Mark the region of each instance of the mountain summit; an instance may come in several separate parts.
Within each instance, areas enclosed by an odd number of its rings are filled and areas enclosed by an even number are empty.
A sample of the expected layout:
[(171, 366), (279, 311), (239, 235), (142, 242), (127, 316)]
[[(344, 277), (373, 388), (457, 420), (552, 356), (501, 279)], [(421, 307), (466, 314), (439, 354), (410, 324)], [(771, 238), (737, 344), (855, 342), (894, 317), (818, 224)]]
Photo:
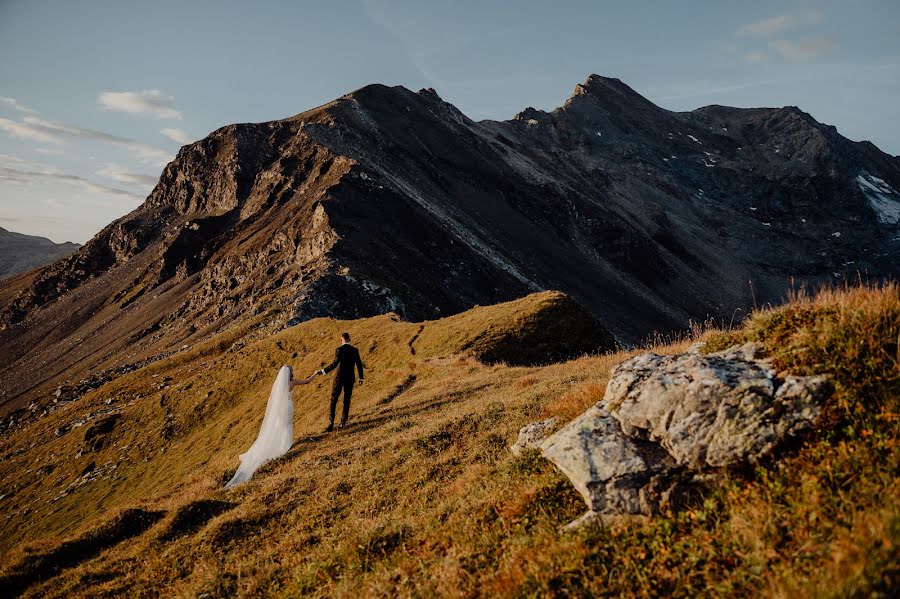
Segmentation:
[(657, 107), (619, 80), (591, 75), (562, 107), (547, 113), (530, 107), (509, 121), (473, 121), (432, 91), (370, 85), (294, 117), (265, 123), (228, 125), (181, 149), (143, 205), (109, 225), (70, 257), (0, 285), (0, 352), (0, 400), (3, 412), (49, 394), (60, 382), (157, 357), (241, 322), (269, 330), (320, 316), (355, 318), (393, 311), (408, 320), (428, 319), (546, 289), (559, 289), (577, 300), (624, 344), (653, 332), (685, 328), (691, 319), (738, 318), (754, 304), (778, 301), (793, 284), (839, 282), (862, 271), (877, 278), (894, 270), (900, 248), (900, 161), (867, 142), (852, 142), (795, 107), (746, 109), (711, 106), (680, 114)]

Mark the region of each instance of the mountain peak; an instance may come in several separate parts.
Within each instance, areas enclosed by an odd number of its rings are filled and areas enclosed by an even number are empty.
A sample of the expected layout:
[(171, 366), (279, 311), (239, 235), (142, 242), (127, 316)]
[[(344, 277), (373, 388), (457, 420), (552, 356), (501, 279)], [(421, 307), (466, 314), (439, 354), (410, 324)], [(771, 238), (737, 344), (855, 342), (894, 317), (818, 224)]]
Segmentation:
[(339, 99), (355, 100), (359, 105), (368, 110), (407, 113), (434, 110), (436, 106), (441, 111), (445, 111), (450, 107), (453, 111), (458, 112), (454, 107), (443, 100), (433, 88), (424, 88), (415, 92), (403, 86), (390, 86), (379, 84), (370, 84), (343, 96)]
[(617, 78), (606, 77), (595, 74), (590, 74), (583, 83), (576, 85), (572, 95), (573, 98), (577, 96), (587, 96), (600, 97), (609, 96), (610, 93), (622, 96), (637, 96), (643, 98), (636, 92), (626, 84)]
[(569, 108), (574, 104), (580, 104), (587, 100), (591, 105), (598, 105), (608, 110), (619, 111), (641, 107), (647, 109), (652, 108), (656, 110), (661, 110), (657, 106), (645, 98), (629, 86), (617, 78), (606, 77), (591, 73), (583, 83), (576, 85), (571, 96), (564, 104), (564, 108)]
[(341, 98), (355, 100), (364, 105), (369, 105), (375, 107), (382, 107), (394, 105), (394, 104), (407, 102), (418, 97), (418, 94), (407, 88), (400, 85), (392, 86), (376, 83), (372, 83), (346, 94)]

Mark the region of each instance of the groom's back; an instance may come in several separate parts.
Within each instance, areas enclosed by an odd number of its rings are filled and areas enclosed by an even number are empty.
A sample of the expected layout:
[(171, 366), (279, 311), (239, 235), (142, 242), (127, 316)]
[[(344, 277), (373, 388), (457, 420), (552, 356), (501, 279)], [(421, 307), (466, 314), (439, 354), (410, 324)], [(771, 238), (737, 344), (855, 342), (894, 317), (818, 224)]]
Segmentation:
[(348, 343), (342, 345), (337, 349), (335, 359), (336, 365), (336, 378), (342, 381), (353, 381), (355, 378), (354, 368), (359, 364), (360, 378), (362, 378), (362, 365), (359, 352), (356, 347)]

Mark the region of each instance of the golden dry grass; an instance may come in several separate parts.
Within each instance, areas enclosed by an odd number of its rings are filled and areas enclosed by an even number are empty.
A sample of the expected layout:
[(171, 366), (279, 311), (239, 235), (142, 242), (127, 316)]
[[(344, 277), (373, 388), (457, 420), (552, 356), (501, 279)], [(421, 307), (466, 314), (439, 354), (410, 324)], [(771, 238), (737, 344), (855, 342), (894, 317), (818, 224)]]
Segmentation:
[[(784, 455), (749, 472), (733, 472), (724, 484), (681, 512), (564, 535), (559, 528), (582, 512), (585, 506), (566, 479), (534, 452), (515, 459), (506, 448), (525, 423), (554, 415), (567, 420), (601, 397), (611, 368), (635, 352), (588, 356), (540, 367), (487, 366), (472, 355), (490, 335), (502, 337), (554, 299), (546, 294), (421, 325), (399, 322), (387, 316), (350, 322), (316, 320), (240, 347), (240, 331), (123, 377), (2, 442), (3, 574), (11, 575), (28, 555), (45, 555), (130, 506), (167, 514), (147, 531), (122, 541), (44, 581), (34, 581), (27, 593), (59, 596), (116, 594), (193, 596), (200, 595), (522, 596), (539, 594), (664, 596), (888, 594), (896, 590), (900, 517), (898, 510), (897, 339), (900, 329), (900, 297), (894, 285), (886, 288), (827, 292), (754, 315), (741, 330), (705, 333), (711, 347), (758, 339), (783, 371), (824, 372), (843, 377), (823, 427)], [(295, 390), (295, 445), (288, 455), (263, 468), (250, 482), (226, 493), (220, 486), (237, 465), (236, 456), (254, 439), (275, 368), (289, 362), (301, 373), (319, 367), (342, 329), (351, 331), (369, 368), (366, 385), (357, 391), (350, 430), (322, 436), (327, 411), (324, 381)], [(123, 415), (106, 449), (77, 457), (85, 427), (55, 437), (54, 430), (66, 420), (104, 406), (109, 398)], [(78, 478), (89, 460), (112, 471), (53, 502), (49, 500)], [(654, 351), (682, 351), (686, 340)]]

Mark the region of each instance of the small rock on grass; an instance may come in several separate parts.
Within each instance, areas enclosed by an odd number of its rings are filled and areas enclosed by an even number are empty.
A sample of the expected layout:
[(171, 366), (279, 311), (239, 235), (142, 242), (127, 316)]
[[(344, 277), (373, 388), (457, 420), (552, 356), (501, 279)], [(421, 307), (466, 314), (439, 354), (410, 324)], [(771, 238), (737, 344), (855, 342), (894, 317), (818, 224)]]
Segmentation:
[(517, 440), (514, 444), (510, 446), (510, 451), (516, 456), (520, 456), (525, 449), (538, 449), (540, 445), (553, 429), (556, 425), (558, 420), (555, 416), (545, 420), (528, 424), (520, 429)]

